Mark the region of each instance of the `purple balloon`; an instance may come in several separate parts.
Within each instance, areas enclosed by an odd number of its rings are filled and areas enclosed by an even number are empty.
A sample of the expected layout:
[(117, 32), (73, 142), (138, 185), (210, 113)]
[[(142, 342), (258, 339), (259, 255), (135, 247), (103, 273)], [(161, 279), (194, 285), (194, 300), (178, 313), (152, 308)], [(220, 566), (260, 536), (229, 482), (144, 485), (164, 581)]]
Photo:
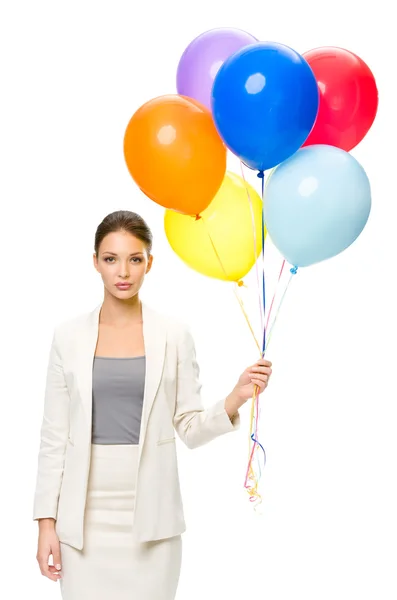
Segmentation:
[(211, 111), (211, 95), (214, 79), (219, 69), (227, 58), (242, 48), (258, 41), (254, 36), (242, 30), (231, 28), (217, 28), (206, 32), (195, 38), (186, 48), (179, 62), (177, 73), (177, 94), (190, 97), (199, 101)]

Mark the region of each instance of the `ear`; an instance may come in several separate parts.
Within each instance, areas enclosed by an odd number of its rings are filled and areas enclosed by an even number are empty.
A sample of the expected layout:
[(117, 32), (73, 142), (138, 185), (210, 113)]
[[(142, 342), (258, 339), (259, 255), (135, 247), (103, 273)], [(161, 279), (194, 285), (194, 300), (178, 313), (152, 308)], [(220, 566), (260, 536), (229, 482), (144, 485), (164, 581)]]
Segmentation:
[(93, 255), (93, 263), (95, 268), (99, 273), (98, 266), (98, 262), (97, 257), (95, 252)]
[(149, 272), (152, 266), (153, 260), (153, 255), (150, 255), (148, 259), (148, 260), (146, 271), (146, 275)]

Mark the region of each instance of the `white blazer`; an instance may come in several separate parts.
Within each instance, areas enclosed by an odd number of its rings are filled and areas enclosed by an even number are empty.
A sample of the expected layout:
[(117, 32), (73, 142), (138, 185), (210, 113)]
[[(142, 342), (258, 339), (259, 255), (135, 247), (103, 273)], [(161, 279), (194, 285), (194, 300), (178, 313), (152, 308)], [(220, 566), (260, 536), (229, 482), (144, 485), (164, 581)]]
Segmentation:
[[(185, 325), (154, 310), (142, 301), (143, 331), (146, 360), (146, 376), (140, 436), (136, 499), (132, 531), (134, 538), (142, 542), (170, 537), (183, 533), (186, 529), (180, 487), (174, 429), (188, 448), (196, 448), (240, 427), (239, 414), (231, 422), (224, 407), (225, 397), (205, 410), (202, 404), (200, 393), (201, 387), (194, 343), (189, 330)], [(60, 541), (79, 549), (84, 548), (83, 531), (86, 496), (91, 454), (92, 412), (92, 370), (98, 335), (101, 303), (94, 310), (59, 324), (55, 327), (48, 365), (33, 515), (33, 519), (49, 517), (56, 519), (56, 530)]]

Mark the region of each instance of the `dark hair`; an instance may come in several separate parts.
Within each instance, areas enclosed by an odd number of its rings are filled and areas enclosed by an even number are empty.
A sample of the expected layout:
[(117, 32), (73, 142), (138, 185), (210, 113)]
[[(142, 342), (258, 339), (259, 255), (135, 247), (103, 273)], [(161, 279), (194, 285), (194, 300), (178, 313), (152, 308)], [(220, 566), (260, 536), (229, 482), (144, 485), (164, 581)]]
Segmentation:
[(95, 235), (95, 242), (94, 247), (96, 255), (98, 256), (99, 247), (104, 238), (110, 233), (114, 232), (123, 231), (130, 233), (134, 236), (142, 241), (146, 246), (148, 257), (151, 253), (153, 239), (151, 230), (145, 221), (141, 216), (134, 212), (124, 210), (120, 210), (109, 214), (106, 216), (97, 228)]

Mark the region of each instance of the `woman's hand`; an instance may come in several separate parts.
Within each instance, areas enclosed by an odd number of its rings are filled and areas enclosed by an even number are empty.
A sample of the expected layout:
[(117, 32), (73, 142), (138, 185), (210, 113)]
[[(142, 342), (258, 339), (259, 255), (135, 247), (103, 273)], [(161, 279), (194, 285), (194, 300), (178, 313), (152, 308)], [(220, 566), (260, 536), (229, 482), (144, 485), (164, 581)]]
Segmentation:
[(258, 360), (255, 364), (250, 366), (241, 374), (235, 387), (231, 394), (226, 398), (225, 408), (230, 417), (236, 413), (243, 404), (253, 397), (255, 386), (258, 386), (260, 395), (268, 385), (272, 371), (271, 367), (272, 363), (266, 359), (263, 358)]
[[(36, 556), (42, 575), (47, 577), (53, 581), (57, 581), (62, 577), (58, 572), (61, 568), (61, 556), (59, 539), (55, 529), (55, 519), (41, 519), (39, 522), (39, 534), (37, 556)], [(52, 554), (53, 560), (53, 565), (49, 565), (49, 556)]]
[(257, 385), (259, 389), (259, 395), (264, 391), (268, 384), (272, 371), (271, 367), (272, 363), (265, 359), (260, 359), (253, 365), (247, 368), (240, 376), (236, 388), (236, 393), (244, 404), (248, 399), (252, 398), (254, 391), (254, 386)]

